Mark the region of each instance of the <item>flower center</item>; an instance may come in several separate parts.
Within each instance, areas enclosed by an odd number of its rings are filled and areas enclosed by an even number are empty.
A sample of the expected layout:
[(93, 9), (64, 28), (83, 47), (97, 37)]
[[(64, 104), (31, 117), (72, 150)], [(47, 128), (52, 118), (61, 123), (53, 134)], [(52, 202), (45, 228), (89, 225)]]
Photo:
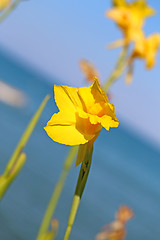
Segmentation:
[(99, 117), (102, 117), (105, 113), (104, 108), (105, 110), (105, 103), (96, 103), (93, 105), (88, 109), (87, 108), (87, 112), (93, 115), (95, 115)]

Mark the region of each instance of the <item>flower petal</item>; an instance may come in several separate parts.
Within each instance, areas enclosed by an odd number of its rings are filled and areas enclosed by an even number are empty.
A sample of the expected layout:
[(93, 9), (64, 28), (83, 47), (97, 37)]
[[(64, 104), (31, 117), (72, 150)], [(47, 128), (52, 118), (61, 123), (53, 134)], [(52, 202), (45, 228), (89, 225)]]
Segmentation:
[(94, 84), (89, 87), (82, 87), (78, 89), (78, 93), (79, 95), (81, 100), (83, 101), (84, 109), (86, 112), (90, 112), (91, 106), (92, 108), (95, 103), (108, 102), (108, 98), (104, 91), (100, 88), (100, 85), (97, 78), (95, 78), (95, 80)]
[(62, 114), (60, 111), (58, 114), (54, 114), (49, 122), (48, 122), (46, 127), (44, 128), (47, 133), (51, 139), (57, 142), (68, 145), (76, 145), (83, 144), (87, 142), (95, 136), (85, 134), (77, 129), (77, 125), (75, 113), (70, 112), (66, 112)]
[(63, 110), (67, 109), (70, 110), (75, 111), (75, 110), (77, 106), (81, 108), (82, 108), (82, 104), (77, 93), (77, 88), (73, 87), (64, 86), (60, 85), (55, 85), (54, 88), (55, 97), (55, 101), (59, 109), (59, 110)]
[(101, 122), (100, 122), (102, 126), (103, 127), (107, 130), (109, 130), (110, 127), (116, 127), (114, 128), (118, 127), (119, 123), (117, 119), (116, 120), (109, 116), (106, 115), (101, 118)]

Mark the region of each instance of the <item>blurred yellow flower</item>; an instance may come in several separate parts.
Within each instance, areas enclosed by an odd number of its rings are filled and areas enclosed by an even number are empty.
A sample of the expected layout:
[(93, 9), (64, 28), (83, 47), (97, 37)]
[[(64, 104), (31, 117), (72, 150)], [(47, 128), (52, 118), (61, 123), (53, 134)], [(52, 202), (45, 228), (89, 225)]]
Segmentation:
[(112, 0), (112, 3), (114, 7), (126, 6), (127, 4), (125, 0)]
[(11, 1), (12, 0), (0, 0), (0, 11), (1, 11), (8, 6)]
[(81, 59), (79, 62), (79, 64), (80, 68), (86, 79), (88, 81), (94, 82), (95, 78), (95, 77), (99, 78), (99, 74), (97, 70), (94, 65), (90, 62), (84, 59)]
[(109, 224), (108, 224), (102, 228), (102, 232), (101, 230), (100, 233), (97, 234), (96, 239), (97, 240), (124, 240), (126, 236), (127, 231), (126, 230), (126, 224), (132, 217), (133, 219), (134, 214), (132, 210), (132, 209), (127, 206), (121, 206), (118, 210), (115, 216), (115, 220)]
[(89, 87), (84, 87), (78, 88), (59, 85), (54, 85), (55, 99), (56, 103), (60, 111), (52, 116), (46, 127), (44, 128), (51, 139), (57, 142), (68, 145), (75, 145), (84, 144), (91, 140), (94, 141), (103, 127), (107, 130), (111, 127), (118, 127), (119, 123), (114, 111), (114, 105), (108, 102), (108, 98), (104, 91), (100, 87), (98, 80), (96, 78), (94, 84)]
[(135, 45), (133, 51), (129, 60), (130, 65), (134, 59), (137, 58), (145, 59), (146, 64), (146, 68), (149, 69), (150, 69), (154, 66), (156, 62), (155, 58), (158, 50), (160, 46), (160, 34), (156, 33), (155, 33), (146, 38), (143, 38), (135, 43)]
[(117, 0), (113, 0), (113, 5), (114, 7), (106, 12), (107, 17), (115, 21), (122, 31), (124, 36), (124, 39), (123, 44), (128, 44), (132, 41), (136, 41), (141, 38), (143, 37), (143, 32), (142, 28), (144, 24), (145, 18), (152, 16), (156, 13), (155, 12), (152, 8), (148, 6), (146, 1), (144, 0), (138, 0), (131, 3), (126, 2), (128, 1), (121, 0), (123, 1)]

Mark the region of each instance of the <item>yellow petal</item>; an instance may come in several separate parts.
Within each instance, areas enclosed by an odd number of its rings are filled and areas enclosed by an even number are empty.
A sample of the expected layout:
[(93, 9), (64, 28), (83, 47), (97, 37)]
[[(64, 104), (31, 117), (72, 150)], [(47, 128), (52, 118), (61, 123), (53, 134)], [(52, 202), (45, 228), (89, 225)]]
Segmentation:
[(113, 0), (112, 3), (113, 1), (113, 6), (118, 7), (122, 7), (126, 6), (126, 4), (125, 0)]
[[(79, 119), (79, 123), (78, 125), (77, 123), (77, 128), (81, 130), (80, 131), (92, 136), (95, 137), (95, 136), (101, 129), (102, 128), (100, 124), (100, 118), (98, 116), (90, 114), (85, 112), (80, 109), (79, 109), (78, 113)], [(79, 125), (79, 128), (78, 126)]]
[(149, 17), (155, 15), (155, 10), (149, 6), (147, 4), (146, 0), (139, 0), (132, 2), (131, 4), (130, 2), (130, 7), (133, 8), (138, 11), (142, 18)]
[(52, 115), (51, 119), (48, 121), (47, 126), (49, 125), (50, 126), (57, 125), (55, 124), (60, 125), (72, 125), (76, 123), (76, 111), (72, 111), (69, 109), (70, 110), (66, 109), (64, 110), (62, 111), (64, 112), (59, 112)]
[(58, 114), (54, 114), (49, 122), (48, 122), (46, 127), (44, 128), (51, 139), (57, 142), (68, 145), (76, 145), (83, 144), (87, 142), (95, 136), (93, 136), (89, 135), (84, 133), (82, 127), (83, 126), (77, 125), (76, 115), (74, 113), (70, 112), (62, 112), (64, 113), (59, 112)]
[(87, 113), (88, 110), (94, 103), (95, 102), (94, 97), (91, 92), (91, 87), (82, 87), (78, 89), (78, 93), (80, 97), (81, 98), (83, 103), (83, 107), (84, 111), (86, 111)]
[(109, 130), (110, 126), (111, 127), (115, 128), (118, 127), (119, 124), (118, 119), (114, 119), (111, 117), (106, 115), (101, 118), (101, 123), (102, 127), (103, 127), (107, 130)]
[(151, 69), (153, 66), (154, 68), (154, 66), (156, 63), (155, 56), (152, 54), (148, 54), (146, 58), (146, 67), (147, 69)]
[(84, 111), (91, 113), (91, 108), (94, 108), (94, 104), (104, 102), (102, 103), (108, 102), (108, 98), (106, 94), (104, 92), (100, 87), (100, 85), (97, 78), (95, 78), (95, 80), (94, 84), (89, 87), (82, 87), (78, 89), (78, 93), (81, 99), (84, 104)]
[(94, 96), (95, 102), (96, 102), (100, 103), (101, 101), (104, 102), (108, 102), (108, 98), (105, 92), (101, 89), (98, 79), (95, 77), (95, 81), (93, 85), (91, 87), (91, 92)]
[(77, 88), (73, 87), (64, 86), (60, 85), (55, 85), (54, 88), (55, 97), (55, 101), (59, 109), (59, 110), (63, 110), (67, 109), (71, 111), (75, 111), (76, 107), (78, 106), (82, 108), (82, 104), (77, 93)]
[[(90, 140), (95, 137), (95, 134), (96, 136), (98, 132), (99, 133), (102, 127), (100, 126), (102, 125), (97, 122), (95, 123), (91, 122), (90, 118), (90, 114), (88, 114), (88, 118), (81, 118), (79, 115), (77, 118), (78, 120), (76, 124), (76, 127), (78, 130), (79, 131), (86, 136), (87, 139)], [(93, 116), (94, 120), (96, 120), (96, 116)]]
[(107, 103), (109, 104), (106, 104), (104, 109), (104, 113), (102, 117), (104, 116), (108, 116), (112, 118), (114, 121), (118, 121), (117, 117), (116, 119), (115, 109), (114, 105), (111, 103)]
[(146, 68), (150, 69), (155, 65), (156, 61), (155, 59), (160, 45), (160, 34), (154, 34), (150, 35), (146, 40), (145, 43), (146, 49), (145, 53), (146, 63)]

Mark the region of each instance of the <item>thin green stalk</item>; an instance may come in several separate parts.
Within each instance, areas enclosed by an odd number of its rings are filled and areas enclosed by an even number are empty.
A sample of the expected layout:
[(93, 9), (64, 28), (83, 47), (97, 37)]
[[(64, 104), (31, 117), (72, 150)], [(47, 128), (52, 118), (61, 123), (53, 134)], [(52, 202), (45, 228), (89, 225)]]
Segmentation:
[(8, 16), (17, 6), (22, 0), (16, 0), (7, 7), (6, 8), (0, 16), (0, 23), (4, 21)]
[(4, 177), (8, 177), (10, 173), (11, 172), (13, 167), (21, 153), (23, 149), (27, 143), (38, 121), (41, 115), (44, 108), (50, 97), (51, 96), (47, 95), (42, 102), (40, 106), (34, 115), (26, 129), (21, 138), (10, 159), (8, 164), (7, 165), (3, 175)]
[(128, 49), (127, 45), (126, 47), (124, 47), (117, 61), (115, 68), (111, 74), (107, 79), (105, 84), (103, 85), (103, 89), (105, 92), (109, 92), (108, 91), (111, 86), (122, 74), (126, 66), (126, 58)]
[(26, 161), (26, 154), (22, 152), (16, 161), (16, 162), (12, 168), (12, 169), (8, 177), (3, 176), (5, 175), (0, 176), (0, 199), (2, 199), (2, 198), (10, 185), (14, 180), (17, 176), (23, 167)]
[(53, 219), (51, 223), (51, 230), (47, 231), (47, 232), (40, 236), (39, 240), (54, 240), (56, 238), (58, 230), (59, 224), (57, 219)]
[(59, 179), (57, 183), (51, 198), (46, 211), (43, 219), (37, 236), (37, 240), (39, 240), (42, 235), (46, 233), (49, 228), (50, 223), (56, 207), (60, 196), (64, 186), (67, 176), (72, 165), (76, 154), (78, 149), (78, 146), (74, 146), (73, 148), (72, 146), (67, 157), (64, 163), (63, 169)]
[[(64, 238), (64, 240), (68, 240), (72, 229), (73, 224), (75, 220), (76, 215), (80, 202), (85, 186), (88, 178), (88, 176), (90, 169), (92, 158), (93, 148), (93, 144), (87, 143), (86, 143), (88, 146), (86, 150), (85, 154), (81, 167), (79, 175), (75, 192), (73, 199), (72, 206), (71, 205), (70, 215), (68, 221), (68, 223), (66, 231)], [(81, 151), (81, 147), (80, 146), (79, 151)]]

